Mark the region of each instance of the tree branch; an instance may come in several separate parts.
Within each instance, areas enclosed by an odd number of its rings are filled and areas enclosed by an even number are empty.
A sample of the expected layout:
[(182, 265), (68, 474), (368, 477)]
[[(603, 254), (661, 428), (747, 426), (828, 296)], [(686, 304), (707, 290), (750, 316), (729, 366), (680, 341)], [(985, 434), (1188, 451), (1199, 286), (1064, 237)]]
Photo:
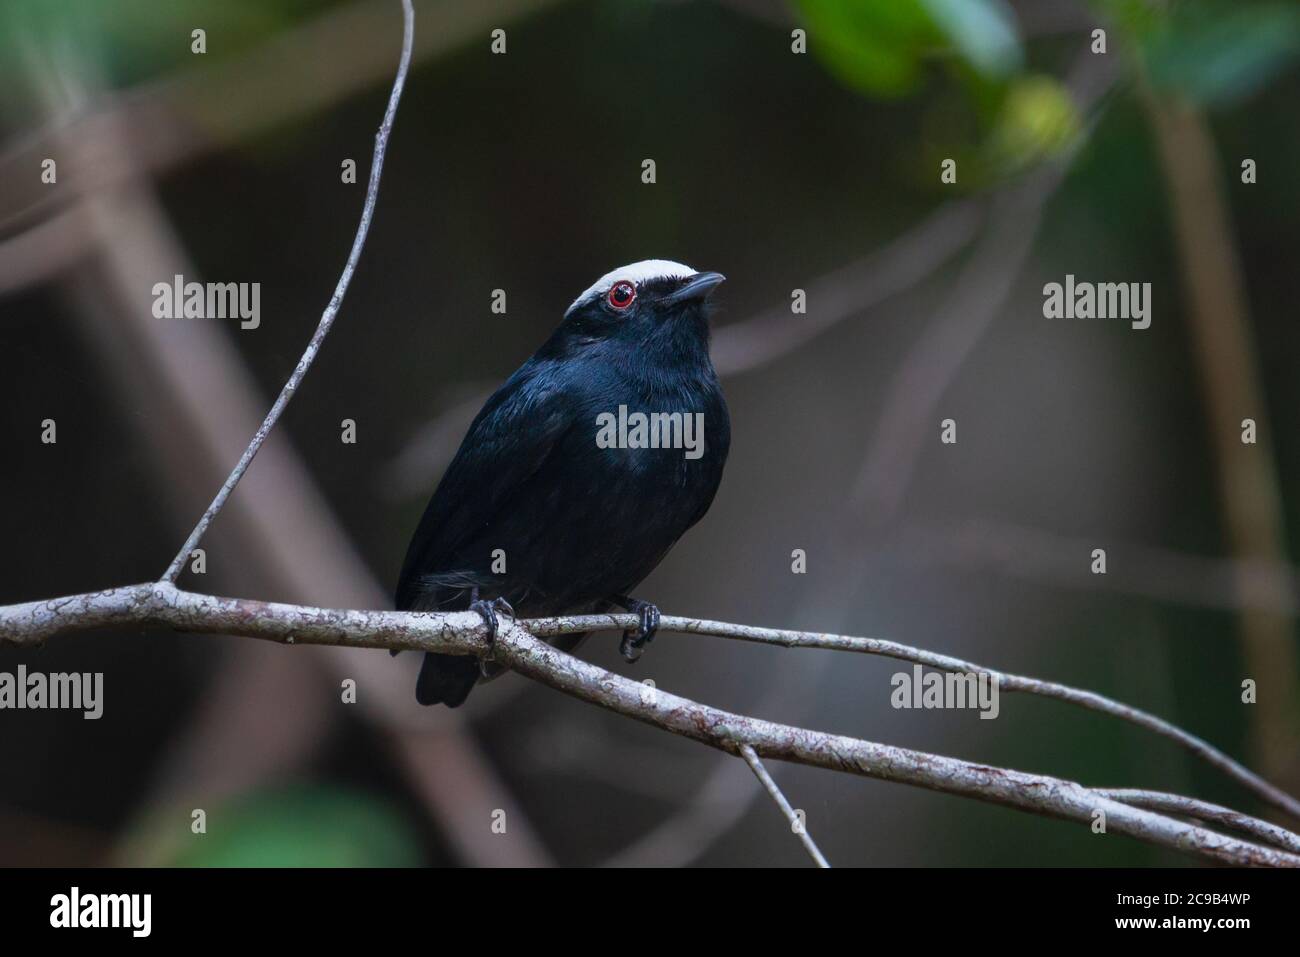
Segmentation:
[(1138, 789), (1098, 789), (1098, 793), (1130, 805), (1160, 812), (1192, 817), (1208, 823), (1215, 823), (1263, 841), (1293, 853), (1300, 854), (1300, 839), (1292, 832), (1271, 823), (1222, 806), (1179, 795)]
[[(1300, 800), (1276, 787), (1207, 742), (1154, 715), (1090, 691), (1030, 677), (1002, 672), (965, 660), (882, 639), (794, 631), (668, 616), (661, 619), (661, 630), (721, 637), (790, 648), (798, 647), (845, 651), (888, 657), (954, 673), (984, 673), (996, 680), (1000, 691), (1023, 692), (1060, 700), (1130, 722), (1175, 742), (1230, 777), (1263, 800), (1300, 821)], [(635, 615), (598, 615), (532, 619), (525, 624), (532, 634), (541, 637), (605, 628), (616, 629), (636, 627)]]
[[(1226, 864), (1300, 867), (1300, 855), (1243, 841), (1126, 804), (1074, 782), (742, 716), (685, 699), (614, 674), (555, 649), (528, 631), (535, 623), (505, 620), (494, 643), (489, 645), (481, 617), (469, 611), (438, 614), (324, 608), (219, 597), (183, 591), (164, 581), (0, 607), (0, 641), (30, 647), (58, 634), (119, 625), (156, 625), (196, 632), (230, 634), (294, 644), (319, 644), (492, 656), (494, 660), (534, 680), (579, 699), (741, 757), (745, 745), (761, 756), (898, 782), (1091, 825), (1102, 812), (1108, 830)], [(614, 615), (564, 619), (575, 628), (634, 627), (633, 616)], [(663, 618), (660, 630), (698, 630), (708, 625), (689, 619)], [(715, 623), (717, 631), (755, 634), (771, 630)], [(823, 641), (837, 636), (811, 636), (811, 647), (833, 647)], [(784, 632), (791, 643), (802, 633)], [(554, 631), (554, 619), (541, 623)]]
[(740, 753), (755, 775), (790, 823), (792, 829), (819, 868), (829, 868), (830, 864), (807, 832), (805, 824), (799, 817), (757, 755), (752, 746), (745, 744), (740, 749)]
[(376, 137), (365, 203), (349, 255), (334, 292), (304, 352), (269, 412), (237, 463), (163, 575), (162, 580), (172, 583), (176, 581), (185, 562), (246, 471), (251, 462), (292, 398), (315, 358), (337, 315), (366, 241), (376, 202), (387, 144), (410, 64), (413, 35), (413, 11), (410, 0), (402, 0), (404, 28), (401, 58), (384, 116)]

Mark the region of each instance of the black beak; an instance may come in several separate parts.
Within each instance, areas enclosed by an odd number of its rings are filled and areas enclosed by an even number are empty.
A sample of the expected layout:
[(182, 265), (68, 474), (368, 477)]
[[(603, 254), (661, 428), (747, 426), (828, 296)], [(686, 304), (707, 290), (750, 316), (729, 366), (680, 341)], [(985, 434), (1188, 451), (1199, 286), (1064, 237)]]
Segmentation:
[(717, 272), (701, 272), (690, 278), (682, 287), (665, 297), (663, 301), (670, 303), (677, 303), (690, 300), (707, 298), (717, 286), (725, 280), (725, 276)]

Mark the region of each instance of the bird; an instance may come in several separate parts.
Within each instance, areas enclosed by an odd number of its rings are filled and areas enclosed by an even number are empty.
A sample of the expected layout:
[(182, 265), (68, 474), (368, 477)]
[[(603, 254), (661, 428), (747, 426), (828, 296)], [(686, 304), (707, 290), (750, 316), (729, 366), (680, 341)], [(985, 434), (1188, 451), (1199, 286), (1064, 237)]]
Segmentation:
[[(495, 639), (501, 613), (513, 618), (602, 612), (618, 606), (638, 616), (638, 627), (623, 634), (620, 649), (626, 660), (635, 661), (655, 635), (661, 618), (658, 606), (630, 595), (683, 535), (706, 514), (719, 487), (730, 445), (730, 416), (709, 352), (711, 297), (724, 275), (654, 258), (608, 271), (575, 299), (549, 337), (483, 404), (434, 492), (408, 545), (395, 594), (396, 609), (410, 611), (474, 610), (484, 619), (490, 642)], [(425, 652), (416, 686), (419, 704), (459, 707), (477, 683), (504, 670), (485, 658)], [(550, 643), (571, 654), (588, 635), (557, 636)]]

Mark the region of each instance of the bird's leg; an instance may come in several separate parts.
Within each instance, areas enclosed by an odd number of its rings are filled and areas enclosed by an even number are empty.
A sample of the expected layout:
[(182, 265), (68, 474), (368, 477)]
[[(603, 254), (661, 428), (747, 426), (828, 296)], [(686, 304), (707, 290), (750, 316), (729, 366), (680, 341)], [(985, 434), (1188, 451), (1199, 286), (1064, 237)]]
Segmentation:
[(660, 624), (660, 610), (653, 604), (623, 595), (613, 595), (610, 600), (615, 604), (640, 617), (640, 624), (635, 632), (624, 631), (619, 651), (627, 661), (634, 662), (640, 658), (643, 648), (654, 639)]
[(498, 633), (499, 623), (497, 612), (503, 612), (510, 617), (514, 617), (514, 610), (504, 597), (498, 597), (489, 601), (479, 599), (480, 590), (477, 586), (472, 588), (469, 610), (478, 613), (483, 619), (488, 631), (487, 637), (489, 648), (494, 644)]

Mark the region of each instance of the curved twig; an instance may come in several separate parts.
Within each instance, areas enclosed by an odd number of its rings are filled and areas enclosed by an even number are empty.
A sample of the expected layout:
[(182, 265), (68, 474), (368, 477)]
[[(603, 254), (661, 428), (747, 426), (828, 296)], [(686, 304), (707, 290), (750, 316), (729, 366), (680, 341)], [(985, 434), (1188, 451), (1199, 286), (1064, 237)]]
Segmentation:
[(292, 398), (319, 351), (338, 313), (365, 244), (376, 203), (387, 144), (410, 64), (414, 15), (410, 0), (402, 0), (404, 29), (400, 62), (384, 116), (376, 137), (365, 203), (348, 258), (334, 291), (305, 350), (260, 427), (256, 431), (240, 459), (164, 573), (161, 580), (175, 583), (184, 564), (239, 481)]

